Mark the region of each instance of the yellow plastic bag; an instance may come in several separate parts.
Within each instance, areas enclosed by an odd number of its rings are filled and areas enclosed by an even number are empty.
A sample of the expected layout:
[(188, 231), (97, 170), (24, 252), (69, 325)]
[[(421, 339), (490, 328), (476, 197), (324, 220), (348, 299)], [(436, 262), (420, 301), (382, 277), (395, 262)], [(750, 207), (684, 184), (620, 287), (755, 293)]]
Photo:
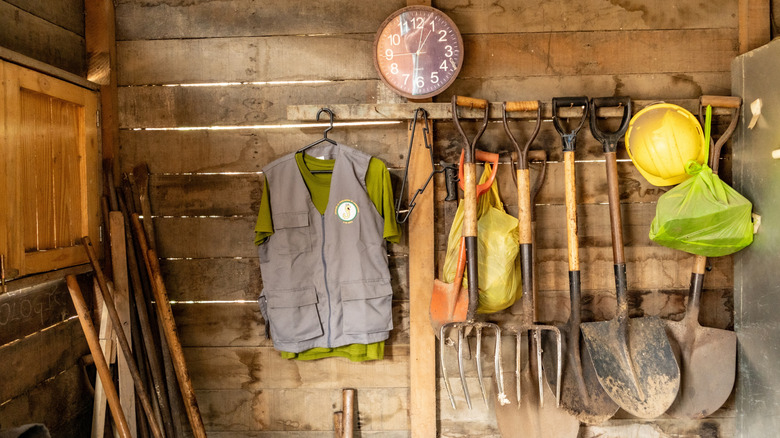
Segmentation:
[[(479, 198), (477, 209), (478, 225), (478, 242), (479, 300), (478, 313), (494, 313), (511, 306), (521, 295), (521, 277), (518, 238), (519, 240), (518, 220), (504, 211), (503, 204), (500, 199), (496, 182), (494, 181), (489, 190)], [(452, 283), (454, 280), (464, 215), (463, 201), (461, 199), (450, 230), (442, 278), (445, 283)], [(479, 185), (487, 180), (491, 170), (487, 163), (480, 179)], [(467, 283), (467, 278), (464, 272), (464, 287)]]

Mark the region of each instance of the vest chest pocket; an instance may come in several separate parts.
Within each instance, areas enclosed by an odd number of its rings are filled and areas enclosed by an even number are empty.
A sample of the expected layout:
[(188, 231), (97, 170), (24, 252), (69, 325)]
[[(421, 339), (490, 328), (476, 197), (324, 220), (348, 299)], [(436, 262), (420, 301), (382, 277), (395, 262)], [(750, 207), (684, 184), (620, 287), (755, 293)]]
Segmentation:
[(275, 246), (279, 255), (294, 255), (311, 251), (311, 240), (309, 222), (309, 217), (307, 212), (297, 212), (295, 213), (283, 213), (273, 216), (274, 233), (271, 239), (276, 239)]
[(267, 301), (267, 310), (273, 339), (282, 342), (296, 342), (308, 340), (323, 335), (323, 330), (317, 307), (318, 298), (314, 288), (304, 288), (306, 289), (263, 291)]
[(387, 331), (393, 329), (392, 318), (392, 288), (389, 279), (380, 279), (341, 283), (341, 295), (343, 310), (343, 330), (345, 334), (363, 334)]

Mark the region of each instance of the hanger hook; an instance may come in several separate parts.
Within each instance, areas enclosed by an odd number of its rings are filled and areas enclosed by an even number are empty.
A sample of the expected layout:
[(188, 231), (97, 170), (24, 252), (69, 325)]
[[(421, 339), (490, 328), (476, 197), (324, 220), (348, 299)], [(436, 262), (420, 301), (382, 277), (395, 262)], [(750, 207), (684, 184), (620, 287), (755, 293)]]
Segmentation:
[(321, 113), (323, 112), (327, 112), (329, 116), (329, 121), (330, 125), (324, 132), (322, 137), (327, 138), (327, 133), (331, 130), (333, 129), (333, 125), (334, 115), (332, 111), (328, 108), (322, 108), (317, 112), (316, 119), (319, 123)]

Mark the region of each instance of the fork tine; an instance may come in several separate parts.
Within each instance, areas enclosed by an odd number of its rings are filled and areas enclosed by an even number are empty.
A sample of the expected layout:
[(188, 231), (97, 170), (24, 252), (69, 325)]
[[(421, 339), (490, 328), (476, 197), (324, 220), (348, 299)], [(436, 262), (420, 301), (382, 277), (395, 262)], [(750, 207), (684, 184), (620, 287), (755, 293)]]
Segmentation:
[(440, 363), (443, 378), (449, 399), (451, 403), (453, 410), (457, 409), (451, 386), (448, 379), (446, 368), (444, 355), (445, 349), (445, 335), (446, 329), (449, 324), (444, 324), (440, 329), (439, 345)]
[(539, 399), (539, 403), (540, 407), (544, 407), (543, 375), (542, 360), (541, 332), (542, 331), (537, 327), (534, 331), (534, 340), (536, 353), (537, 365), (537, 375), (538, 383)]
[(486, 407), (489, 407), (485, 387), (484, 388), (483, 375), (481, 361), (481, 342), (482, 326), (477, 326), (475, 330), (476, 330), (476, 363), (477, 369), (480, 388), (483, 399), (485, 403)]
[(516, 352), (515, 369), (516, 391), (516, 396), (518, 407), (519, 409), (521, 400), (521, 375), (522, 347), (522, 333), (518, 331), (515, 336), (516, 336)]
[(472, 405), (470, 399), (469, 393), (465, 376), (463, 362), (463, 354), (464, 331), (461, 326), (458, 326), (458, 362), (459, 372), (464, 393), (465, 398), (469, 409), (472, 409)]

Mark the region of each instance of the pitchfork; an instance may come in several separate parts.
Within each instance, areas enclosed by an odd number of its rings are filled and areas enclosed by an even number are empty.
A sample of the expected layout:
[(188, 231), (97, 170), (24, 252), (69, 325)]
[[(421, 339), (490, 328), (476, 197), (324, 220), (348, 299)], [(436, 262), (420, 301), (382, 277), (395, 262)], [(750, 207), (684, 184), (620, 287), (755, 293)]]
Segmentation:
[[(534, 291), (533, 230), (533, 214), (532, 201), (541, 186), (546, 168), (546, 153), (542, 151), (532, 151), (529, 155), (529, 148), (539, 132), (542, 119), (541, 106), (538, 101), (523, 101), (521, 102), (504, 102), (502, 109), (502, 117), (505, 130), (518, 155), (516, 174), (518, 201), (519, 238), (523, 295), (522, 296), (522, 311), (520, 324), (507, 329), (513, 332), (516, 338), (516, 352), (515, 365), (517, 401), (519, 407), (521, 400), (521, 388), (522, 335), (528, 331), (528, 337), (535, 343), (539, 397), (540, 405), (544, 406), (541, 332), (546, 331), (553, 332), (557, 345), (558, 361), (557, 365), (556, 404), (560, 404), (562, 365), (561, 355), (562, 349), (561, 331), (555, 326), (535, 323)], [(533, 132), (523, 148), (520, 147), (509, 127), (507, 120), (507, 112), (536, 111), (536, 124)], [(530, 183), (529, 157), (543, 162), (542, 170), (536, 180), (532, 191)], [(529, 344), (529, 362), (531, 348)]]
[[(468, 309), (465, 321), (452, 322), (442, 325), (440, 332), (440, 363), (445, 384), (452, 407), (456, 410), (456, 405), (446, 371), (444, 355), (447, 333), (452, 330), (457, 331), (457, 344), (459, 373), (466, 401), (470, 410), (472, 406), (465, 378), (463, 356), (464, 345), (468, 348), (468, 336), (473, 329), (476, 333), (476, 361), (480, 387), (483, 399), (488, 406), (480, 358), (481, 352), (482, 330), (488, 330), (494, 332), (496, 341), (494, 351), (495, 377), (498, 389), (498, 399), (500, 404), (507, 404), (508, 400), (503, 390), (503, 374), (500, 349), (501, 329), (494, 323), (475, 321), (479, 298), (478, 279), (477, 234), (477, 200), (480, 193), (489, 190), (492, 181), (477, 186), (476, 173), (476, 160), (491, 161), (497, 166), (498, 155), (477, 150), (475, 146), (487, 127), (489, 106), (486, 100), (457, 96), (452, 97), (452, 114), (453, 120), (465, 143), (461, 156), (459, 183), (464, 192), (464, 217), (462, 234), (466, 249), (468, 288)], [(458, 106), (465, 106), (484, 110), (484, 118), (482, 126), (471, 142), (460, 124), (458, 116)]]

